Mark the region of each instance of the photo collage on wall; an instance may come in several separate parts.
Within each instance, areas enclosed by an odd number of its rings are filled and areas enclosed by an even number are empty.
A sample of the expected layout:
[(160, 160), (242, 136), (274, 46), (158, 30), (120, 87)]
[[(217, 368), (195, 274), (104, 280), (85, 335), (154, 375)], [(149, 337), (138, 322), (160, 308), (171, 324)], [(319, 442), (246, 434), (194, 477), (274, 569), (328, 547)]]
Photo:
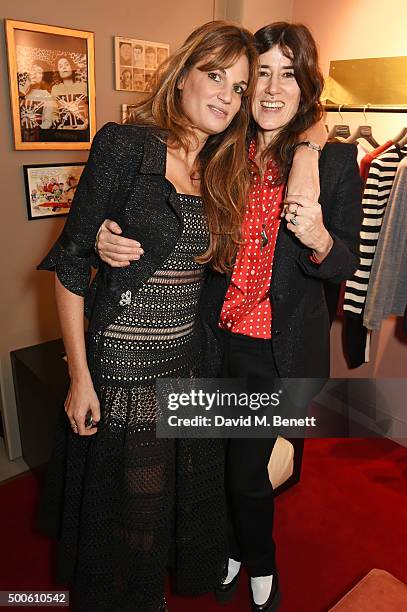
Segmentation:
[(147, 92), (151, 92), (151, 83), (156, 69), (169, 57), (169, 45), (164, 43), (160, 43), (121, 37), (115, 37), (116, 89), (124, 91)]

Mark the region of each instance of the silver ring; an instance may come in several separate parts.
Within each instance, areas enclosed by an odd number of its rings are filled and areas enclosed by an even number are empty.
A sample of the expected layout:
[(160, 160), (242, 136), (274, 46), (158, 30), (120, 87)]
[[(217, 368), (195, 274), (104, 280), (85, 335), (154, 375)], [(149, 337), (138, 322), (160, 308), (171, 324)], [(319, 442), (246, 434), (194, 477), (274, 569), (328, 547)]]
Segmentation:
[(297, 216), (293, 216), (293, 217), (290, 221), (293, 225), (297, 225), (299, 223), (296, 217)]

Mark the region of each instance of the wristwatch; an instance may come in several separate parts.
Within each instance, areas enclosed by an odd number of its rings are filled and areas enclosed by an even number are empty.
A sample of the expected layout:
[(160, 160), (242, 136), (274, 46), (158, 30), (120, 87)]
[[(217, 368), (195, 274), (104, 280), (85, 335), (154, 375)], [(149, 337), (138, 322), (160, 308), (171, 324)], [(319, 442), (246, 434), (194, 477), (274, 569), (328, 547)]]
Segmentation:
[(309, 141), (301, 141), (303, 142), (296, 143), (294, 146), (293, 151), (295, 152), (296, 149), (301, 146), (306, 146), (311, 149), (317, 151), (319, 154), (320, 156), (322, 149), (319, 144)]

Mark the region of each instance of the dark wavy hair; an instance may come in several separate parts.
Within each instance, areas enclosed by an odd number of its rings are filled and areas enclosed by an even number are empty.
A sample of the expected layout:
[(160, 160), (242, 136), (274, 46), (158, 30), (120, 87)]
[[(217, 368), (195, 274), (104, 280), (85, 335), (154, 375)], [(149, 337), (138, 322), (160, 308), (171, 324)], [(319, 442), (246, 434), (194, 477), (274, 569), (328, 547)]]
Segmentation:
[[(319, 66), (318, 53), (315, 41), (309, 29), (304, 24), (292, 24), (285, 22), (276, 22), (259, 29), (254, 35), (256, 47), (261, 56), (277, 44), (283, 54), (292, 61), (296, 80), (301, 92), (298, 110), (294, 116), (280, 131), (274, 140), (265, 150), (262, 155), (262, 162), (272, 159), (277, 163), (280, 170), (280, 183), (286, 181), (292, 161), (293, 148), (298, 140), (298, 136), (319, 120), (322, 116), (322, 106), (320, 100), (324, 82), (322, 74)], [(249, 133), (251, 138), (256, 134), (256, 123), (252, 120)]]

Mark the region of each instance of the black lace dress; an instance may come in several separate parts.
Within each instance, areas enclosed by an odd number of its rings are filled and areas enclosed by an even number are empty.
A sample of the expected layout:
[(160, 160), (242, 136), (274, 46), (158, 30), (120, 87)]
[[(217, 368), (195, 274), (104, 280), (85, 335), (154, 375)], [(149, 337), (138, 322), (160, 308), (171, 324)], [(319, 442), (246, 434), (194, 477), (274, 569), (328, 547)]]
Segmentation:
[[(61, 419), (40, 512), (41, 527), (60, 539), (58, 580), (72, 583), (76, 609), (87, 610), (158, 612), (162, 603), (165, 577), (169, 566), (176, 591), (197, 594), (211, 591), (220, 580), (226, 554), (222, 451), (219, 440), (177, 440), (157, 439), (155, 435), (157, 408), (154, 380), (158, 377), (194, 377), (199, 346), (195, 323), (204, 267), (195, 262), (195, 257), (206, 249), (208, 236), (200, 197), (178, 195), (183, 221), (183, 232), (172, 253), (161, 267), (133, 296), (130, 290), (121, 296), (122, 313), (106, 329), (93, 333), (88, 339), (89, 350), (92, 354), (92, 373), (101, 408), (101, 420), (97, 435), (90, 437), (80, 437), (72, 433), (65, 415)], [(65, 260), (51, 252), (41, 267), (59, 270)]]

